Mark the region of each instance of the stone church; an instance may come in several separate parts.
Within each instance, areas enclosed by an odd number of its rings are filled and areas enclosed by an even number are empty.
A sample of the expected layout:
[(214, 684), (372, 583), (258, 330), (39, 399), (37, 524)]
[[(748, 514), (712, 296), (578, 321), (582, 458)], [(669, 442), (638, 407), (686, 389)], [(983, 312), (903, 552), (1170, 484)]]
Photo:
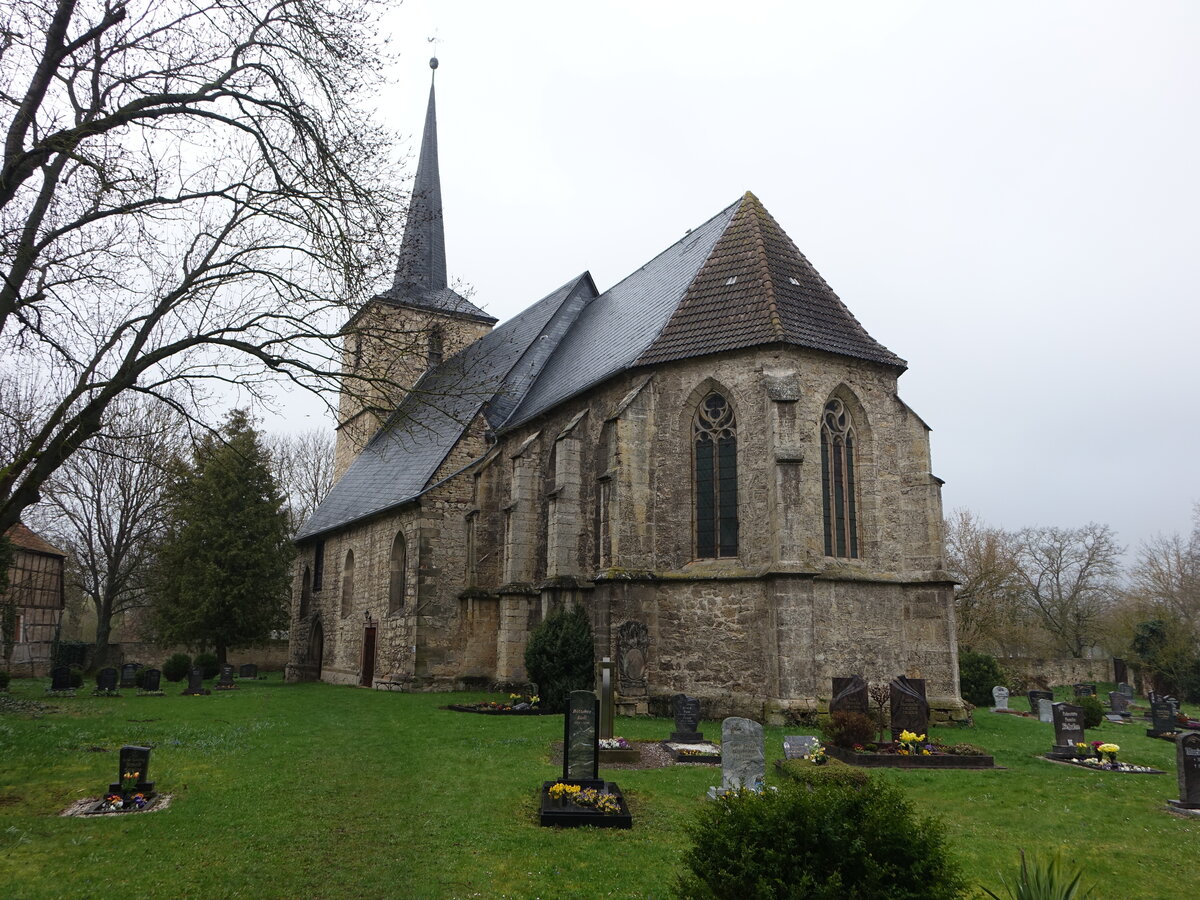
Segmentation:
[[(587, 272), (574, 276), (502, 325), (448, 286), (432, 87), (416, 180), (394, 284), (359, 311), (346, 327), (344, 363), (360, 385), (341, 402), (335, 485), (300, 533), (288, 677), (409, 690), (438, 690), (523, 682), (526, 639), (548, 611), (562, 604), (583, 604), (595, 628), (596, 656), (616, 659), (618, 695), (624, 711), (662, 710), (664, 698), (681, 691), (703, 698), (706, 715), (743, 714), (776, 719), (783, 710), (812, 710), (828, 703), (831, 677), (858, 673), (875, 683), (903, 674), (926, 679), (931, 708), (960, 712), (952, 580), (944, 570), (940, 481), (931, 471), (928, 426), (896, 393), (906, 362), (871, 337), (753, 194), (744, 195), (603, 292)], [(398, 399), (377, 390), (383, 372), (412, 386)], [(373, 336), (382, 330), (414, 337), (403, 353)]]

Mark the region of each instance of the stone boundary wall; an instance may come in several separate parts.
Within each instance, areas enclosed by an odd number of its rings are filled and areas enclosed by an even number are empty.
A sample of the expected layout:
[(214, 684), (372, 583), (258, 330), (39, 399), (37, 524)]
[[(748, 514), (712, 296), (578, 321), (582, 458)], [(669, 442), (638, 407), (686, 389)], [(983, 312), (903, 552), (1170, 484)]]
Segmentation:
[[(108, 664), (118, 668), (127, 661), (144, 663), (148, 666), (159, 667), (174, 653), (197, 654), (182, 646), (165, 647), (149, 642), (123, 642), (109, 645)], [(14, 677), (49, 677), (52, 642), (25, 642), (15, 645), (12, 657), (7, 666), (0, 660), (0, 668), (11, 672)], [(260, 647), (232, 649), (227, 652), (228, 662), (237, 667), (245, 663), (256, 663), (261, 672), (282, 671), (288, 657), (288, 641), (270, 641)], [(91, 666), (92, 653), (89, 648), (87, 659), (89, 670)]]
[(1060, 658), (998, 657), (996, 662), (1018, 682), (1023, 680), (1023, 684), (1009, 685), (1018, 688), (1048, 688), (1058, 685), (1070, 685), (1081, 682), (1104, 681), (1114, 681), (1113, 659), (1109, 657), (1099, 658)]

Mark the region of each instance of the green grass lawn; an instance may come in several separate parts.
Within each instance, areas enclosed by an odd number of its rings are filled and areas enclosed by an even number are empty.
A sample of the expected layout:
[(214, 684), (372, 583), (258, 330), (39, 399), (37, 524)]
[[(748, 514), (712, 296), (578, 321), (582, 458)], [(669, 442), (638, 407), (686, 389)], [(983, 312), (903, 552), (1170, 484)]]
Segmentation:
[[(55, 699), (43, 715), (0, 712), (0, 895), (9, 898), (70, 897), (489, 897), (666, 897), (687, 841), (682, 830), (720, 774), (710, 766), (610, 772), (626, 794), (635, 820), (633, 830), (544, 829), (537, 826), (536, 790), (558, 771), (549, 763), (551, 742), (561, 738), (561, 716), (508, 718), (455, 713), (437, 709), (453, 699), (444, 694), (398, 694), (319, 684), (285, 685), (275, 676), (209, 697), (180, 697), (181, 685), (167, 685), (169, 696)], [(1173, 745), (1144, 737), (1144, 725), (1104, 725), (1087, 736), (1120, 743), (1122, 759), (1168, 770), (1167, 776), (1123, 776), (1082, 771), (1035, 758), (1051, 744), (1052, 727), (1034, 720), (977, 712), (977, 727), (936, 732), (948, 742), (967, 740), (991, 750), (1004, 771), (886, 772), (925, 809), (947, 820), (953, 845), (973, 880), (998, 888), (997, 871), (1014, 872), (1018, 850), (1059, 850), (1082, 866), (1106, 898), (1200, 897), (1200, 820), (1185, 821), (1164, 812), (1165, 800), (1177, 797)], [(99, 796), (117, 774), (117, 751), (122, 744), (153, 744), (151, 777), (174, 801), (161, 813), (68, 819), (57, 814), (80, 797)], [(673, 727), (666, 719), (620, 719), (616, 730), (629, 739), (662, 739)], [(782, 756), (783, 728), (767, 728), (768, 784), (777, 777), (769, 763)], [(12, 697), (40, 700), (44, 682), (13, 680)], [(719, 737), (719, 722), (704, 722), (706, 736)]]

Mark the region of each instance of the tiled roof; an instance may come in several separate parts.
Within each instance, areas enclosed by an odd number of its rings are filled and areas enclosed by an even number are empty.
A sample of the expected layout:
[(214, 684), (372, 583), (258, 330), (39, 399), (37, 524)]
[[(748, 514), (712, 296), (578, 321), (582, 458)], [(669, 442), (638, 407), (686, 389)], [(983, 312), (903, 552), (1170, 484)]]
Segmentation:
[(10, 527), (4, 534), (15, 547), (35, 552), (62, 557), (67, 556), (64, 552), (56, 548), (21, 522)]
[(872, 338), (751, 192), (747, 193), (737, 205), (736, 213), (661, 332), (636, 362), (639, 366), (655, 364), (729, 350), (774, 343), (788, 343), (904, 368), (905, 362)]
[(549, 349), (596, 293), (590, 277), (585, 272), (425, 374), (338, 481), (297, 535), (298, 540), (329, 531), (411, 500), (423, 492), (469, 424), (482, 412), (493, 428), (503, 420), (544, 364)]
[(447, 288), (428, 292), (400, 291), (394, 288), (375, 298), (381, 301), (450, 313), (490, 323), (498, 321), (495, 317), (491, 316), (451, 289)]

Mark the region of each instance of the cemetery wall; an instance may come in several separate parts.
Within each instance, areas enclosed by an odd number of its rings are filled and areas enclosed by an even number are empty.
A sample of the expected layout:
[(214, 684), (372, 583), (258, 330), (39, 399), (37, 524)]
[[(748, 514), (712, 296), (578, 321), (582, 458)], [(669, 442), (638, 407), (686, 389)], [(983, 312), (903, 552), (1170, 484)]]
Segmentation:
[[(176, 653), (184, 653), (193, 657), (196, 652), (182, 645), (172, 646), (146, 642), (127, 642), (109, 644), (107, 665), (118, 667), (128, 662), (139, 662), (151, 667), (161, 667), (167, 658)], [(7, 669), (17, 677), (48, 677), (50, 673), (53, 641), (17, 643)], [(236, 666), (246, 663), (256, 663), (261, 671), (283, 671), (289, 658), (288, 640), (273, 640), (260, 647), (227, 650), (227, 660)], [(94, 654), (90, 648), (86, 657), (88, 669)]]
[(1071, 685), (1076, 683), (1098, 681), (1114, 681), (1113, 658), (1058, 658), (1002, 657), (997, 660), (1004, 670), (1013, 676), (1018, 688), (1038, 687), (1047, 688), (1059, 685)]

